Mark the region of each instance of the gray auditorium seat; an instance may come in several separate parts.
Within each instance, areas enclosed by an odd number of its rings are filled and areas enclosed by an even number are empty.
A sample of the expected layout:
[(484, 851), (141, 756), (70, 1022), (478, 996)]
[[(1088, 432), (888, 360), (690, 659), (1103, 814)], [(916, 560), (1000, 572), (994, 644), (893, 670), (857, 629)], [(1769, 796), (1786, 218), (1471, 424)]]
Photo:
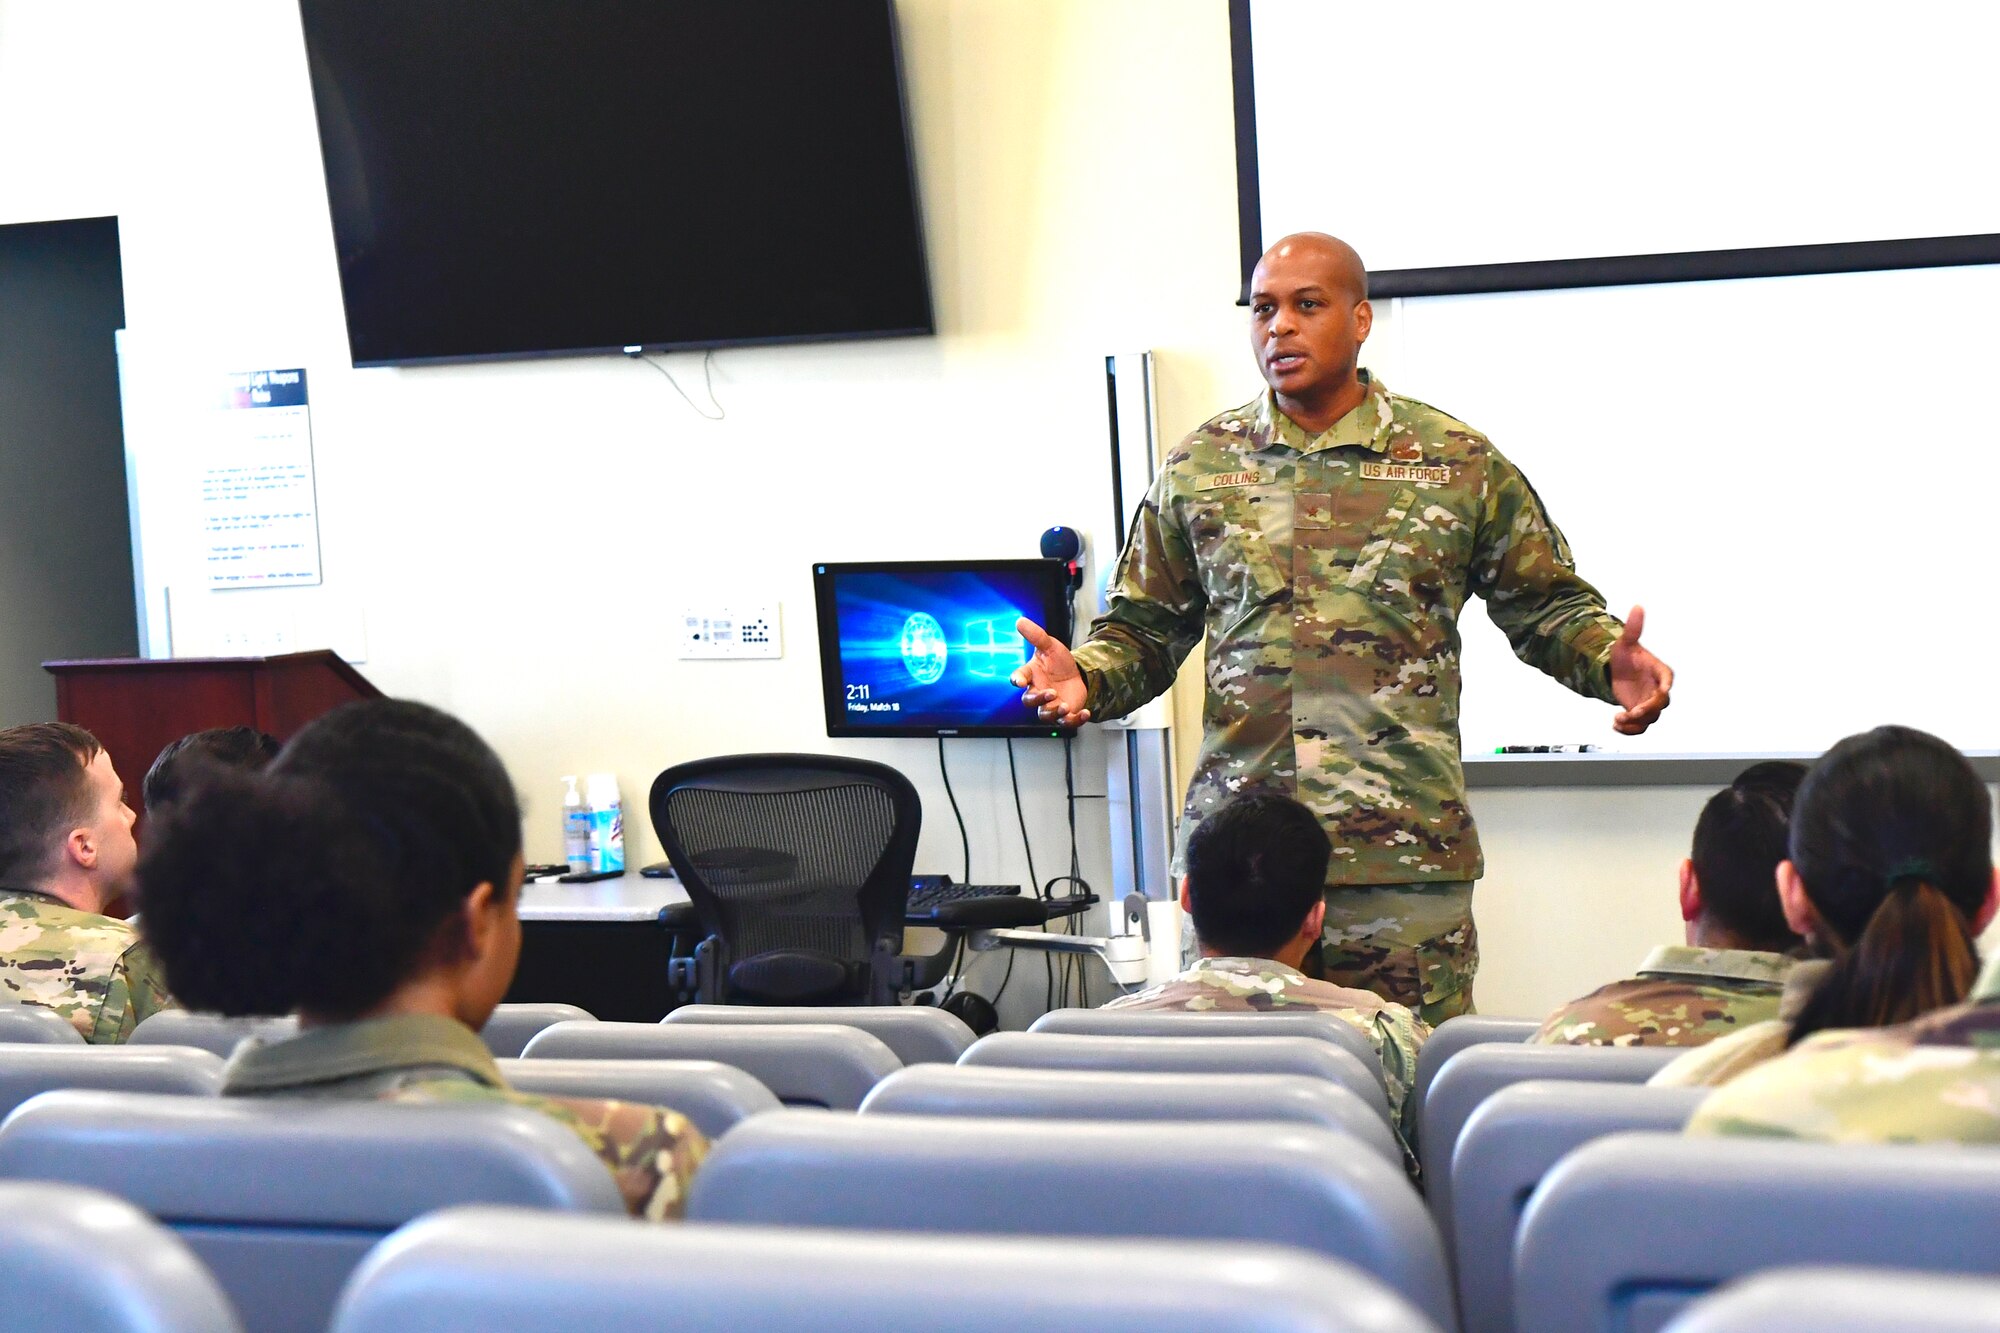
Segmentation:
[(1675, 1048), (1624, 1048), (1488, 1043), (1462, 1051), (1440, 1070), (1419, 1109), (1418, 1152), (1426, 1167), (1425, 1187), (1434, 1215), (1445, 1230), (1448, 1252), (1451, 1241), (1449, 1226), (1452, 1210), (1450, 1165), (1462, 1125), (1486, 1098), (1503, 1087), (1531, 1079), (1642, 1083), (1651, 1073), (1683, 1052)]
[(1380, 1073), (1380, 1058), (1367, 1036), (1352, 1024), (1330, 1013), (1294, 1009), (1263, 1013), (1170, 1011), (1068, 1008), (1049, 1011), (1030, 1025), (1029, 1032), (1103, 1036), (1274, 1035), (1303, 1036), (1328, 1041), (1346, 1050)]
[(560, 1021), (596, 1021), (590, 1012), (576, 1005), (551, 1002), (524, 1002), (498, 1005), (479, 1032), (480, 1037), (496, 1058), (517, 1058), (531, 1039), (541, 1031)]
[(1450, 1252), (1454, 1255), (1463, 1333), (1509, 1333), (1513, 1328), (1513, 1249), (1520, 1214), (1540, 1181), (1567, 1153), (1596, 1138), (1631, 1130), (1678, 1130), (1710, 1090), (1567, 1080), (1530, 1080), (1495, 1091), (1468, 1119), (1460, 1133), (1449, 1170), (1452, 1207)]
[(223, 1059), (198, 1047), (90, 1045), (0, 1045), (0, 1119), (33, 1096), (56, 1089), (71, 1089), (213, 1095), (220, 1089)]
[(1354, 1135), (1399, 1169), (1404, 1155), (1385, 1121), (1371, 1103), (1326, 1080), (1286, 1074), (1199, 1074), (928, 1065), (899, 1071), (880, 1082), (860, 1108), (863, 1113), (1022, 1117), (1034, 1119), (1161, 1120), (1185, 1122), (1226, 1120), (1271, 1121), (1313, 1125)]
[(976, 1034), (957, 1016), (928, 1006), (849, 1006), (829, 1007), (689, 1004), (669, 1012), (664, 1023), (733, 1024), (834, 1024), (857, 1028), (882, 1041), (905, 1066), (931, 1062), (952, 1063), (973, 1043)]
[(496, 1061), (508, 1086), (527, 1092), (556, 1097), (609, 1098), (667, 1107), (681, 1113), (710, 1138), (717, 1138), (747, 1117), (782, 1105), (767, 1088), (741, 1069), (708, 1060), (501, 1058)]
[(343, 1280), (377, 1239), (422, 1213), (454, 1203), (490, 1202), (622, 1214), (622, 1201), (609, 1171), (575, 1134), (554, 1120), (522, 1107), (488, 1104), (418, 1105), (56, 1091), (24, 1103), (0, 1128), (0, 1178), (54, 1179), (105, 1190), (123, 1197), (177, 1232), (213, 1273), (249, 1327), (259, 1333), (320, 1333)]
[(962, 1065), (1028, 1068), (1117, 1070), (1177, 1073), (1288, 1073), (1320, 1078), (1348, 1088), (1389, 1121), (1390, 1111), (1382, 1089), (1379, 1066), (1365, 1064), (1347, 1051), (1321, 1039), (1295, 1036), (1161, 1037), (1117, 1037), (1018, 1032), (992, 1034), (977, 1041), (960, 1060)]
[(150, 1015), (135, 1027), (128, 1044), (193, 1046), (208, 1050), (226, 1059), (243, 1039), (255, 1035), (269, 1042), (284, 1041), (298, 1032), (297, 1020), (293, 1017), (266, 1017), (230, 1018), (215, 1014), (176, 1010), (167, 1010)]
[(811, 1024), (747, 1025), (593, 1022), (556, 1024), (533, 1038), (523, 1058), (712, 1060), (738, 1068), (760, 1081), (786, 1105), (808, 1105), (855, 1110), (875, 1084), (902, 1065), (880, 1040), (851, 1027)]
[[(273, 1043), (296, 1035), (299, 1026), (296, 1017), (227, 1018), (216, 1014), (171, 1010), (154, 1014), (137, 1025), (129, 1041), (133, 1044), (167, 1044), (199, 1046), (227, 1058), (244, 1037), (255, 1035)], [(589, 1012), (575, 1005), (540, 1002), (498, 1005), (479, 1035), (496, 1057), (516, 1057), (536, 1034), (555, 1023), (566, 1021), (595, 1021)]]
[(1027, 1235), (1054, 1234), (1280, 1242), (1347, 1260), (1384, 1282), (1444, 1327), (1451, 1321), (1451, 1299), (1437, 1231), (1404, 1173), (1346, 1135), (1315, 1127), (1227, 1122), (1184, 1124), (885, 1115), (843, 1116), (781, 1110), (749, 1120), (717, 1144), (691, 1186), (690, 1219), (736, 1223)]
[(61, 1183), (0, 1181), (0, 1271), (5, 1273), (5, 1297), (0, 1299), (0, 1333), (233, 1333), (241, 1327), (224, 1293), (183, 1242), (128, 1203), (97, 1190)]
[(458, 1207), (418, 1221), (385, 1241), (357, 1271), (337, 1311), (332, 1333), (403, 1333), (414, 1328), (459, 1333), (546, 1333), (574, 1329), (673, 1329), (683, 1333), (734, 1333), (747, 1329), (786, 1333), (864, 1333), (907, 1328), (954, 1333), (1013, 1333), (1026, 1328), (1101, 1333), (1435, 1333), (1434, 1326), (1383, 1285), (1347, 1265), (1287, 1248), (1247, 1244), (832, 1233), (756, 1227), (646, 1227), (588, 1218), (548, 1218), (511, 1209)]
[(0, 1003), (0, 1043), (83, 1045), (86, 1040), (75, 1026), (53, 1011), (39, 1006), (22, 1003)]
[(1652, 1333), (1695, 1298), (1731, 1278), (1782, 1265), (1833, 1263), (1983, 1275), (2000, 1274), (2000, 1153), (1989, 1146), (1833, 1144), (1627, 1132), (1597, 1140), (1568, 1155), (1545, 1179), (1522, 1216), (1516, 1247), (1516, 1326), (1522, 1329), (1616, 1329)]
[(1889, 1328), (1909, 1333), (2000, 1333), (2000, 1281), (1875, 1269), (1805, 1266), (1761, 1273), (1731, 1284), (1699, 1300), (1669, 1325), (1667, 1333), (1878, 1333)]
[(1491, 1043), (1525, 1043), (1539, 1028), (1541, 1020), (1499, 1017), (1471, 1014), (1452, 1018), (1437, 1026), (1419, 1053), (1412, 1097), (1420, 1111), (1438, 1071), (1454, 1055), (1473, 1046)]

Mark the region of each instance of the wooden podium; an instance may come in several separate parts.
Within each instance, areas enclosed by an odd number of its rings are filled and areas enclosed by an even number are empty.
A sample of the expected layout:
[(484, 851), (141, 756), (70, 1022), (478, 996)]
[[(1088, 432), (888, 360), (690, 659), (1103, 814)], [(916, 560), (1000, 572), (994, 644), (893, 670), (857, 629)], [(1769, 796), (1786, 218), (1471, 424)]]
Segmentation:
[(381, 692), (331, 650), (318, 650), (270, 657), (187, 659), (123, 659), (45, 662), (44, 666), (56, 679), (58, 719), (90, 729), (108, 752), (127, 784), (131, 805), (140, 809), (139, 780), (165, 745), (193, 731), (246, 724), (285, 740), (306, 723), (348, 700), (381, 697)]

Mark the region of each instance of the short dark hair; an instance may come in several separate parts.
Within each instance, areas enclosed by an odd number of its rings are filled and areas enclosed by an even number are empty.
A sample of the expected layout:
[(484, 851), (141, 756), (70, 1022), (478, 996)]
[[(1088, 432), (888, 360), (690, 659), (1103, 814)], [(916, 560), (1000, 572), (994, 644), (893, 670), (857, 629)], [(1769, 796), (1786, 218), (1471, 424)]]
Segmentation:
[(1704, 915), (1754, 948), (1785, 953), (1801, 943), (1786, 921), (1775, 883), (1776, 866), (1786, 859), (1792, 801), (1807, 771), (1804, 765), (1786, 761), (1766, 761), (1744, 770), (1729, 787), (1717, 792), (1705, 805), (1695, 827), (1691, 859), (1700, 888)]
[(263, 772), (216, 768), (169, 809), (142, 856), (137, 875), (147, 934), (176, 997), (193, 1008), (231, 1015), (284, 1014), (303, 1008), (338, 1019), (365, 1013), (421, 969), (444, 924), (478, 884), (488, 881), (503, 893), (522, 844), (519, 801), (499, 757), (465, 724), (435, 708), (409, 701), (378, 699), (347, 704), (305, 726)]
[(205, 771), (217, 766), (257, 771), (269, 764), (280, 752), (280, 742), (268, 733), (252, 727), (242, 725), (196, 731), (164, 746), (142, 781), (142, 799), (149, 812), (155, 812), (181, 798)]
[(1234, 956), (1268, 957), (1296, 936), (1313, 905), (1322, 899), (1332, 844), (1316, 816), (1297, 800), (1277, 792), (1253, 791), (1231, 797), (1200, 822), (1189, 838), (1184, 860), (1194, 928), (1204, 948)]
[(103, 747), (89, 731), (72, 723), (27, 723), (0, 730), (0, 886), (31, 887), (53, 869), (60, 841), (73, 828), (92, 820), (97, 806), (85, 771)]

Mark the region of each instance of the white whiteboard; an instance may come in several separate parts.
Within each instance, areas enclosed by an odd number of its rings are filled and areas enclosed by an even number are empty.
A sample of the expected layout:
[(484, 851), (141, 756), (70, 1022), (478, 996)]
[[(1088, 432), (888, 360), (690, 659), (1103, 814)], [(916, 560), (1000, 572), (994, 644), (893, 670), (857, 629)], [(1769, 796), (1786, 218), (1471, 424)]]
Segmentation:
[(1431, 0), (1426, 4), (1356, 0), (1250, 0), (1262, 236), (1265, 243), (1296, 230), (1334, 231), (1352, 243), (1375, 270), (2000, 232), (2000, 172), (1992, 171), (1992, 54), (2000, 40), (2000, 7), (1980, 0), (1904, 0), (1899, 5), (1691, 0), (1669, 6), (1604, 4), (1602, 0)]
[(1464, 619), (1465, 753), (1477, 756), (1501, 745), (1586, 743), (1648, 755), (1812, 752), (1853, 731), (1892, 721), (1927, 728), (1967, 750), (2000, 751), (2000, 694), (1992, 685), (2000, 653), (2000, 509), (2000, 266), (1418, 299), (1397, 302), (1375, 359), (1391, 388), (1430, 402), (1481, 429), (1526, 472), (1571, 542), (1580, 568), (1621, 614), (1635, 600), (1648, 608), (1647, 642), (1680, 673), (1672, 709), (1646, 737), (1617, 737), (1606, 706), (1576, 697), (1513, 658), (1503, 635), (1469, 605)]

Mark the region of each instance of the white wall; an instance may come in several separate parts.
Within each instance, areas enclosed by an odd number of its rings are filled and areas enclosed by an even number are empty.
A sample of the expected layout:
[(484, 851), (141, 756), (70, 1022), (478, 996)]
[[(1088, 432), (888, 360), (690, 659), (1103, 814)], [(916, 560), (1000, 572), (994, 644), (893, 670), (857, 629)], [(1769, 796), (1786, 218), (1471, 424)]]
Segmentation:
[[(1102, 356), (1110, 350), (1157, 349), (1161, 428), (1171, 437), (1256, 391), (1237, 287), (1228, 39), (1220, 0), (901, 0), (905, 53), (941, 333), (936, 339), (721, 352), (714, 363), (727, 421), (700, 421), (653, 371), (615, 358), (360, 373), (346, 367), (335, 272), (293, 9), (261, 0), (159, 6), (103, 0), (0, 0), (0, 221), (107, 211), (122, 215), (132, 347), (128, 432), (161, 478), (198, 430), (207, 373), (302, 364), (310, 370), (326, 582), (322, 590), (221, 593), (205, 635), (236, 621), (361, 625), (372, 680), (460, 712), (497, 745), (530, 801), (529, 855), (558, 860), (557, 775), (599, 767), (620, 773), (633, 806), (664, 765), (717, 751), (841, 749), (897, 763), (920, 785), (927, 811), (919, 867), (958, 871), (958, 847), (928, 741), (829, 742), (822, 731), (808, 567), (812, 559), (1024, 554), (1049, 523), (1107, 529)], [(1537, 1012), (1631, 966), (1651, 943), (1677, 937), (1671, 878), (1704, 792), (1476, 792), (1492, 867), (1478, 903), (1487, 959), (1479, 999), (1490, 1012)], [(685, 597), (780, 599), (787, 652), (777, 662), (686, 663), (671, 656), (670, 611)], [(1025, 880), (999, 742), (957, 742), (952, 761), (980, 879)], [(1042, 876), (1066, 856), (1057, 748), (1036, 742), (1019, 751)], [(1086, 874), (1102, 885), (1108, 871), (1098, 802), (1081, 808)], [(1102, 739), (1080, 743), (1081, 791), (1101, 792)], [(634, 857), (658, 854), (644, 818), (633, 819)], [(1017, 969), (1013, 999), (1040, 987), (1033, 964)], [(699, 385), (698, 357), (671, 358), (684, 383)], [(989, 987), (999, 972), (989, 957), (974, 974)]]

